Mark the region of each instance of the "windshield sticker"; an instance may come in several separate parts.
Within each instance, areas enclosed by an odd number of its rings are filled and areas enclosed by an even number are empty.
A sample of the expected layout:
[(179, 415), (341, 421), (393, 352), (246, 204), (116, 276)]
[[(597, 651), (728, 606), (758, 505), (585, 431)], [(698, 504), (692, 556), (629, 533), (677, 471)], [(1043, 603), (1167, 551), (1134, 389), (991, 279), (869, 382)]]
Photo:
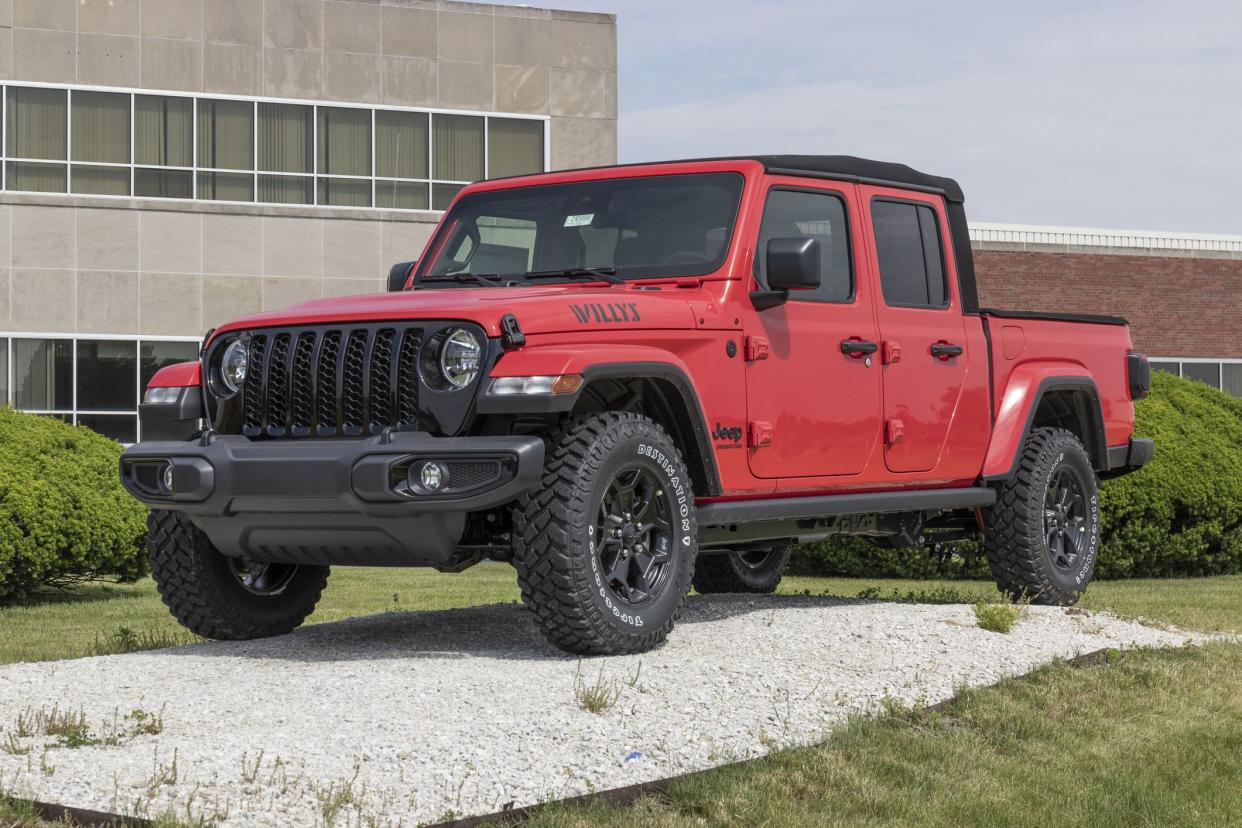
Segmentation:
[(592, 323), (625, 322), (635, 322), (640, 321), (639, 309), (635, 303), (585, 303), (583, 304), (573, 304), (569, 306), (578, 322), (582, 324)]
[(566, 216), (563, 226), (567, 228), (572, 227), (576, 227), (589, 226), (593, 220), (594, 214), (584, 214), (570, 215)]

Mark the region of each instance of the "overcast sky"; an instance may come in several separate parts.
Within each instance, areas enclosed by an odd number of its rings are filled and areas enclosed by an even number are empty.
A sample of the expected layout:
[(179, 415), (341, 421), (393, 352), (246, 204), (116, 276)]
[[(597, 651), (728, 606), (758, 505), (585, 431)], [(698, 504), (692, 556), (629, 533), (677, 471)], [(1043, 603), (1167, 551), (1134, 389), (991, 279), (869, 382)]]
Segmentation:
[(972, 220), (1242, 234), (1242, 2), (1236, 0), (1025, 2), (975, 0), (554, 0), (553, 6), (617, 13), (619, 30), (619, 160), (626, 162), (737, 153), (841, 153), (908, 163), (927, 172), (955, 177), (964, 185)]

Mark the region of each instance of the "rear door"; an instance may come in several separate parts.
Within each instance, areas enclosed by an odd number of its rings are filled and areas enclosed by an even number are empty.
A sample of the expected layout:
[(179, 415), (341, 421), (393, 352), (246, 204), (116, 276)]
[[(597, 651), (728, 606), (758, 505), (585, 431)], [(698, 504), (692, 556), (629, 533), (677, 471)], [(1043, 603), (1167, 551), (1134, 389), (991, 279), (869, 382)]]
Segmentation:
[(865, 272), (866, 254), (853, 240), (850, 232), (861, 224), (855, 185), (834, 182), (812, 183), (799, 179), (773, 179), (767, 191), (755, 249), (755, 277), (761, 289), (766, 287), (766, 247), (772, 238), (811, 236), (819, 241), (821, 252), (821, 286), (816, 290), (791, 292), (786, 303), (760, 311), (748, 311), (744, 327), (747, 333), (748, 432), (745, 436), (752, 473), (761, 478), (779, 478), (858, 474), (878, 445), (880, 405), (880, 373), (875, 354), (842, 352), (841, 342), (857, 342), (866, 347), (877, 347), (877, 328), (866, 280), (855, 278)]
[(859, 187), (865, 201), (879, 294), (876, 304), (882, 350), (884, 438), (886, 467), (893, 472), (926, 472), (935, 469), (941, 461), (949, 431), (958, 410), (971, 358), (986, 359), (986, 354), (971, 354), (966, 338), (953, 256), (948, 254), (948, 224), (941, 197), (871, 186)]

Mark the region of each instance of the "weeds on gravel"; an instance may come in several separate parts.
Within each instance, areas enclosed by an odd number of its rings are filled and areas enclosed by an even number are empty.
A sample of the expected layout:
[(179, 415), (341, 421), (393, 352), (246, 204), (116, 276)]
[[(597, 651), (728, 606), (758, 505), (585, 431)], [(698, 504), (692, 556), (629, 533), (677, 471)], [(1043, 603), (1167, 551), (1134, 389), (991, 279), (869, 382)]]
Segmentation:
[(365, 785), (358, 787), (357, 782), (361, 767), (355, 765), (354, 774), (348, 781), (332, 782), (325, 786), (312, 785), (312, 791), (320, 805), (320, 812), (325, 825), (332, 828), (348, 807), (360, 812), (363, 807), (366, 796)]
[(98, 656), (129, 653), (157, 649), (162, 649), (200, 642), (201, 638), (185, 631), (172, 629), (154, 629), (137, 631), (127, 626), (122, 626), (115, 632), (106, 636), (100, 636), (97, 632), (94, 641), (87, 649), (86, 656)]
[(616, 705), (620, 698), (622, 690), (617, 678), (605, 679), (601, 669), (594, 683), (588, 685), (581, 675), (581, 663), (579, 662), (574, 681), (574, 695), (580, 707), (590, 713), (599, 714), (606, 712)]
[[(875, 600), (901, 603), (924, 604), (970, 604), (976, 601), (976, 597), (953, 586), (945, 585), (904, 591), (893, 590), (886, 592), (878, 586), (869, 586), (857, 593), (857, 598), (865, 600)], [(825, 596), (831, 593), (825, 592)]]
[(0, 744), (0, 750), (11, 755), (23, 755), (29, 753), (32, 748), (22, 740), (36, 738), (50, 738), (54, 740), (51, 744), (45, 744), (44, 749), (51, 747), (71, 749), (99, 745), (115, 746), (142, 735), (157, 735), (164, 731), (164, 709), (155, 714), (137, 707), (122, 718), (118, 711), (114, 711), (113, 720), (105, 725), (97, 732), (92, 730), (83, 711), (62, 710), (55, 704), (50, 710), (29, 708), (18, 714), (13, 727)]
[(1022, 614), (1017, 606), (1007, 603), (978, 603), (974, 605), (974, 612), (979, 627), (985, 630), (1005, 634), (1009, 633)]
[(167, 764), (159, 762), (158, 746), (155, 750), (154, 766), (151, 776), (146, 780), (145, 786), (148, 798), (154, 798), (162, 787), (176, 785), (179, 779), (178, 752), (175, 747), (171, 762)]
[(11, 731), (6, 734), (4, 741), (0, 741), (0, 750), (6, 754), (19, 756), (28, 754), (31, 749), (28, 745), (24, 745), (16, 732)]

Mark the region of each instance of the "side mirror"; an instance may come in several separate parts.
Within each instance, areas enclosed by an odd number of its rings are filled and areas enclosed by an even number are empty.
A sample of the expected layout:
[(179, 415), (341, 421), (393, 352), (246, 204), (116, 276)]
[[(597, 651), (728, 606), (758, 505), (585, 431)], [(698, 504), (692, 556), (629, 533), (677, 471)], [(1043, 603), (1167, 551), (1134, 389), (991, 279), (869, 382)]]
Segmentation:
[(400, 262), (392, 266), (389, 272), (387, 288), (388, 292), (400, 292), (404, 290), (409, 277), (418, 262), (414, 261), (408, 261), (406, 262)]
[(821, 283), (820, 263), (821, 249), (819, 241), (809, 237), (793, 237), (791, 238), (774, 238), (769, 241), (766, 252), (768, 289), (773, 290), (811, 290), (819, 287)]

